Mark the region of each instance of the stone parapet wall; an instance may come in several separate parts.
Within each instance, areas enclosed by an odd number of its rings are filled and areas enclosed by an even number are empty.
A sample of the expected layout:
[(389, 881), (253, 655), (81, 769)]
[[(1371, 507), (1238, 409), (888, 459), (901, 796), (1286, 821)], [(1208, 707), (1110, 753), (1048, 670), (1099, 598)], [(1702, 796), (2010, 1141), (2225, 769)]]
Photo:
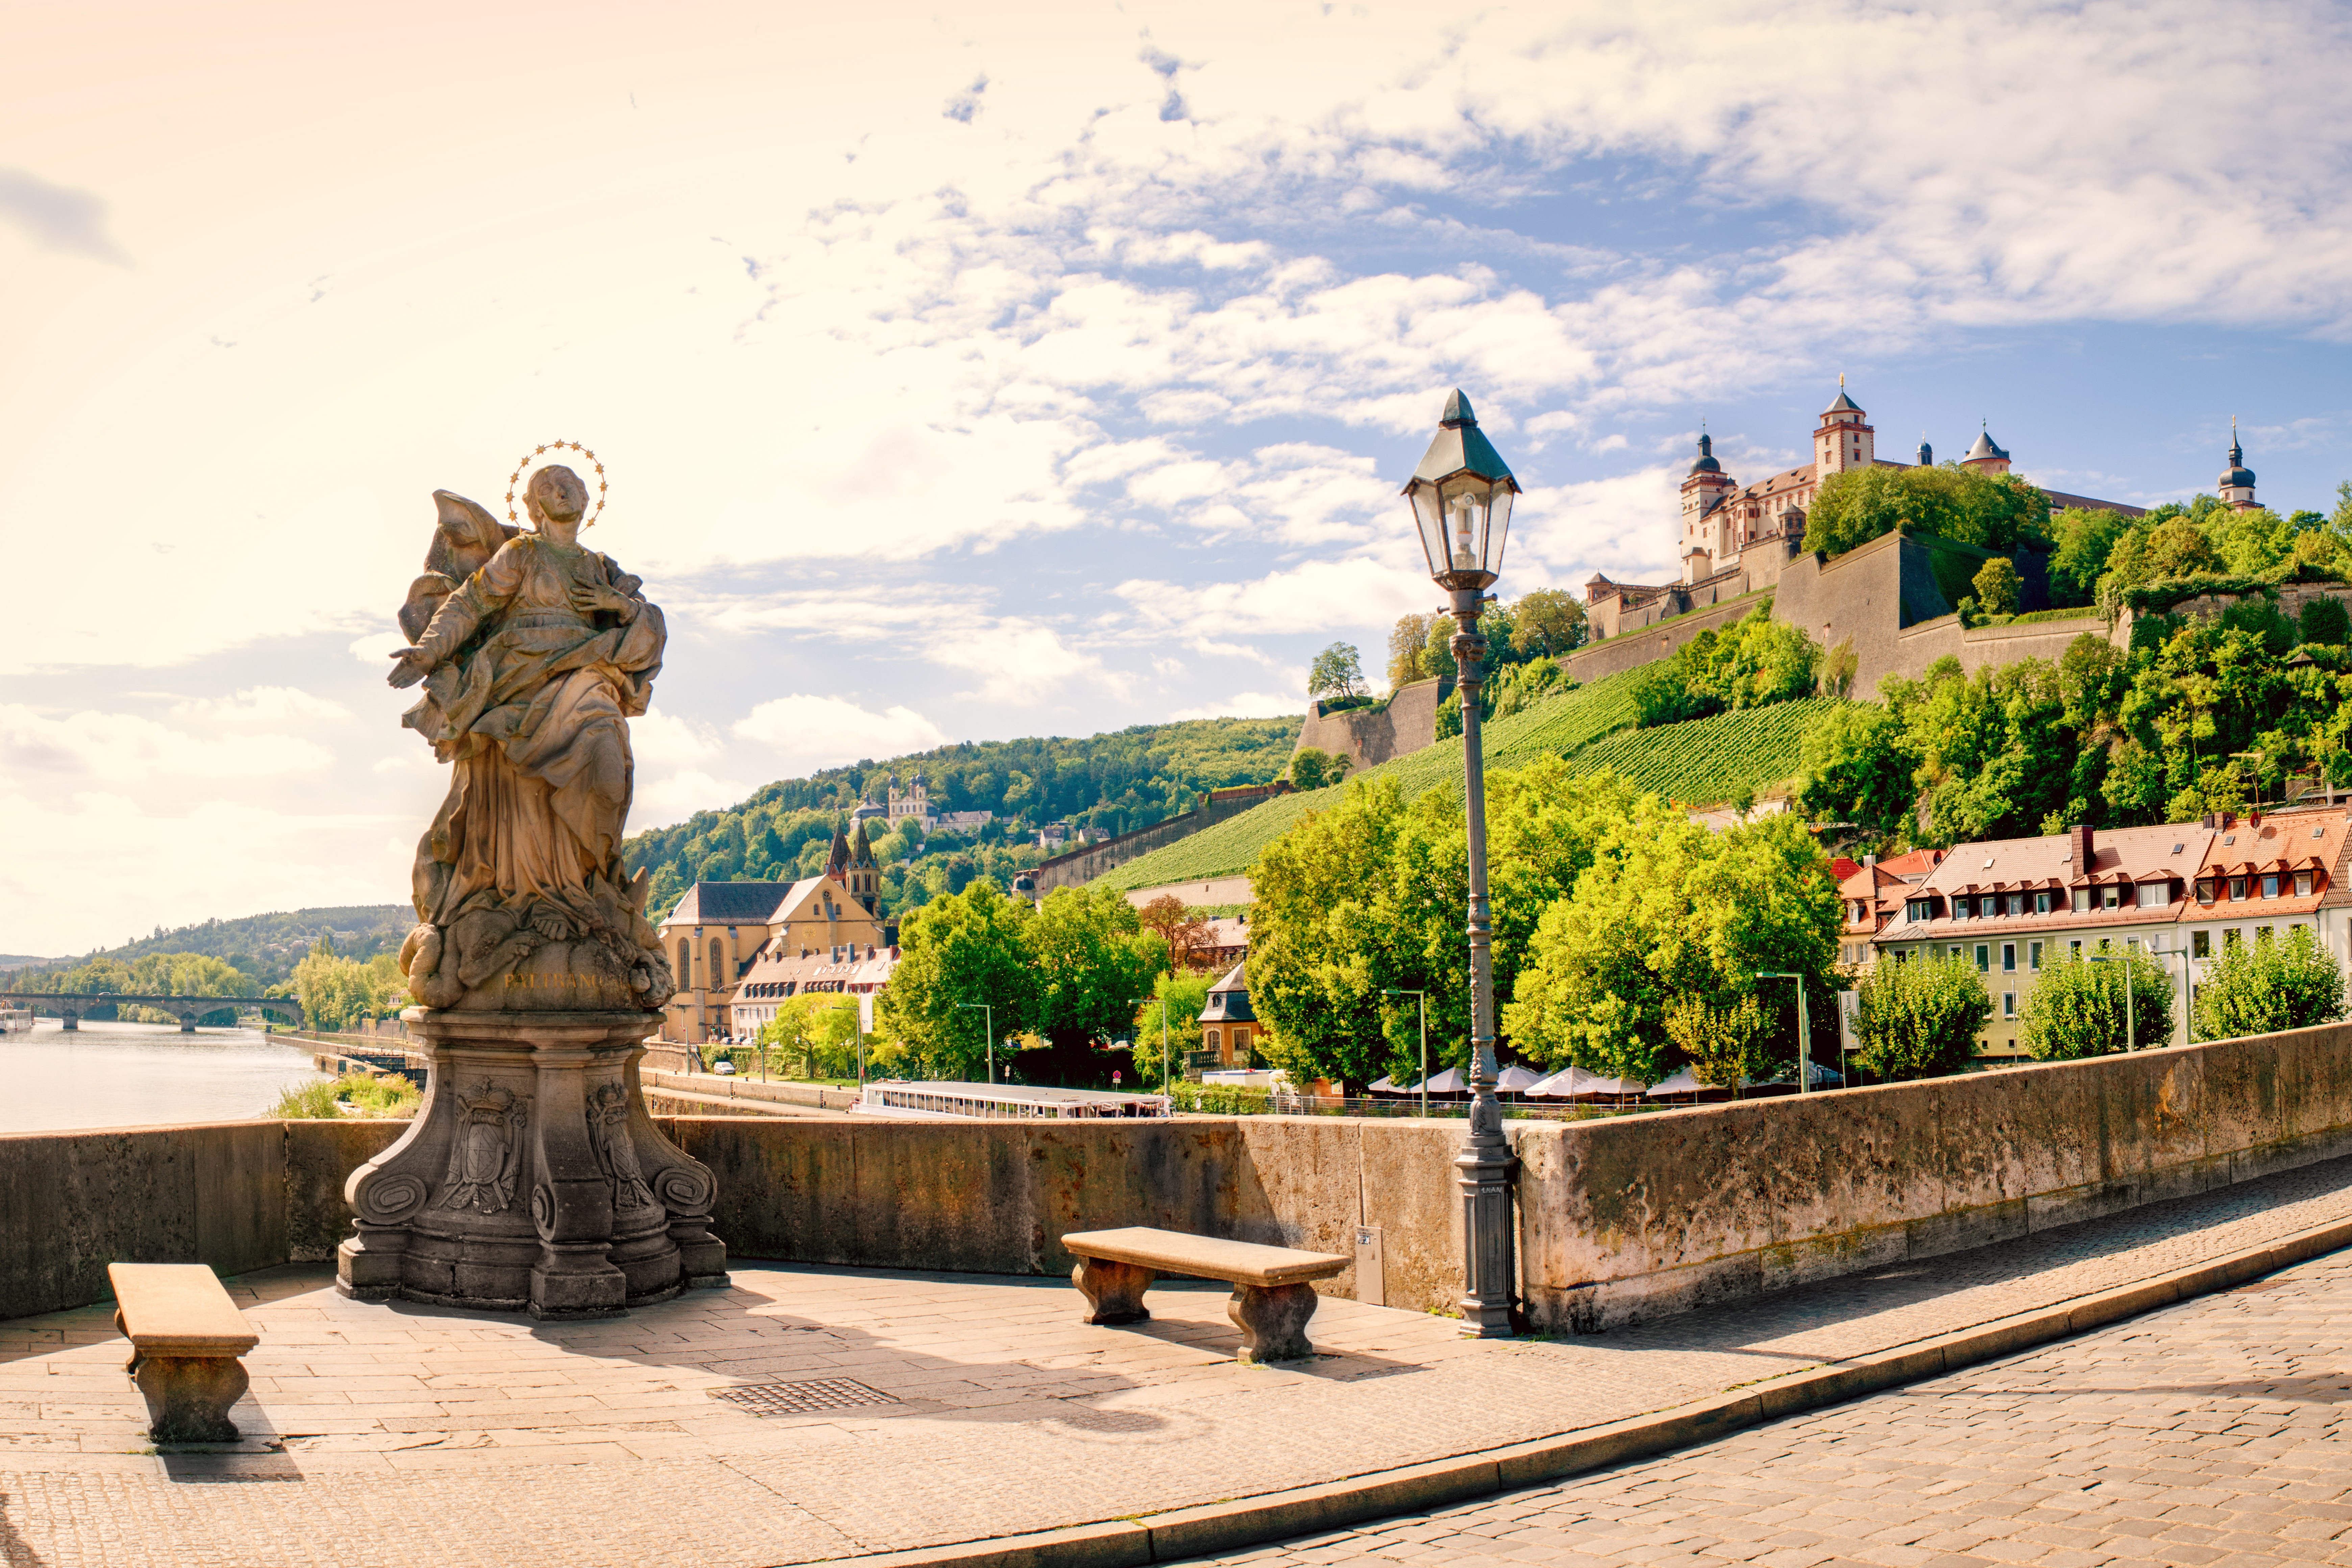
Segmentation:
[(1311, 748), (1351, 759), (1351, 770), (1360, 770), (1423, 749), (1435, 742), (1437, 711), (1454, 687), (1451, 679), (1433, 679), (1402, 685), (1381, 707), (1351, 709), (1327, 713), (1321, 701), (1315, 702), (1305, 720), (1295, 751)]
[[(1536, 1327), (1587, 1331), (2081, 1222), (2352, 1152), (2352, 1024), (2260, 1037), (1825, 1094), (1568, 1122), (1506, 1122), (1521, 1166), (1518, 1193), (1523, 1289)], [(1358, 1226), (1382, 1230), (1386, 1305), (1444, 1310), (1459, 1289), (1458, 1121), (1261, 1117), (1062, 1122), (896, 1121), (793, 1106), (787, 1115), (664, 1117), (663, 1130), (719, 1178), (714, 1229), (736, 1257), (877, 1268), (1057, 1276), (1073, 1265), (1057, 1238), (1072, 1230), (1148, 1225), (1353, 1256)], [(229, 1273), (327, 1255), (346, 1227), (342, 1181), (405, 1130), (399, 1121), (253, 1121), (0, 1138), (0, 1316), (19, 1316), (103, 1300), (108, 1261), (198, 1261)], [(1352, 1269), (1317, 1288), (1353, 1296)]]
[(1041, 862), (1033, 874), (1037, 893), (1040, 897), (1058, 888), (1079, 886), (1146, 854), (1253, 808), (1291, 786), (1279, 781), (1276, 784), (1214, 791), (1191, 811)]
[(1605, 641), (1570, 651), (1561, 661), (1569, 675), (1580, 684), (1588, 684), (1669, 657), (1705, 630), (1718, 630), (1739, 620), (1762, 602), (1758, 598), (1743, 596), (1691, 611), (1640, 629), (1624, 632)]

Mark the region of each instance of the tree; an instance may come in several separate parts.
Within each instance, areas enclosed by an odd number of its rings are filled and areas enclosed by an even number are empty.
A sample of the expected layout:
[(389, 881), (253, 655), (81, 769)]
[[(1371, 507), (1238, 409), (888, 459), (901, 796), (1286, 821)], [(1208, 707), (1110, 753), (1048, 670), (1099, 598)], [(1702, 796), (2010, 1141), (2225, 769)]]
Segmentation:
[(1158, 936), (1168, 947), (1168, 973), (1179, 973), (1192, 965), (1196, 954), (1205, 948), (1211, 936), (1210, 922), (1173, 895), (1162, 894), (1147, 903), (1138, 914), (1141, 929)]
[(1887, 709), (1873, 704), (1855, 704), (1830, 709), (1808, 725), (1802, 738), (1796, 805), (1813, 819), (1852, 823), (1889, 837), (1908, 826), (1916, 802), (1914, 775), (1918, 764), (1901, 718)]
[(2168, 519), (2148, 536), (2145, 558), (2150, 579), (2185, 576), (2219, 571), (2222, 562), (2205, 531), (2185, 516)]
[(2053, 598), (2058, 604), (2067, 605), (2092, 604), (2099, 580), (2116, 544), (2132, 531), (2132, 521), (2109, 509), (2071, 508), (2054, 514), (2053, 523), (2056, 546), (2049, 568)]
[(1857, 1058), (1864, 1068), (1883, 1079), (1907, 1079), (1946, 1075), (1961, 1070), (1972, 1057), (1979, 1031), (1991, 1017), (1991, 1002), (1979, 974), (1964, 956), (1927, 956), (1902, 962), (1890, 955), (1873, 967), (1858, 984)]
[[(2094, 962), (2092, 956), (2071, 952), (2035, 980), (2021, 1014), (2021, 1040), (2030, 1055), (2040, 1060), (2074, 1059), (2123, 1051), (2129, 1041), (2144, 1048), (2168, 1043), (2172, 1028), (2171, 981), (2159, 961), (2138, 947), (2114, 948), (2103, 941), (2098, 957), (2113, 962)], [(2128, 989), (2130, 1028), (2126, 1025)]]
[(930, 1077), (960, 1079), (979, 1078), (988, 1052), (983, 1014), (965, 1004), (988, 1004), (999, 1037), (1029, 1029), (1035, 1023), (1035, 995), (1025, 938), (1027, 925), (1034, 918), (1028, 905), (1007, 898), (994, 882), (982, 878), (960, 892), (933, 900), (905, 918), (901, 927), (901, 960), (881, 996), (877, 1026), (904, 1042), (915, 1068)]
[(1696, 994), (1668, 1002), (1664, 1020), (1666, 1035), (1689, 1062), (1698, 1081), (1708, 1086), (1730, 1089), (1738, 1099), (1748, 1082), (1761, 1079), (1773, 1065), (1766, 1046), (1766, 1017), (1753, 994), (1723, 1003)]
[(2345, 1016), (2345, 978), (2334, 955), (2314, 937), (2309, 925), (2297, 925), (2284, 937), (2225, 942), (2219, 956), (2210, 962), (2190, 1013), (2196, 1037), (2203, 1041), (2233, 1038), (2337, 1021)]
[(1425, 614), (1409, 614), (1399, 618), (1390, 633), (1387, 675), (1391, 690), (1413, 681), (1428, 678), (1433, 673), (1426, 666), (1423, 651), (1429, 639), (1431, 622), (1437, 617)]
[(1727, 629), (1701, 631), (1665, 660), (1648, 666), (1634, 677), (1633, 695), (1639, 726), (1646, 727), (1815, 694), (1822, 651), (1801, 628), (1774, 619), (1767, 602)]
[(1117, 1037), (1132, 1017), (1136, 999), (1150, 993), (1154, 979), (1167, 970), (1167, 944), (1156, 935), (1142, 930), (1138, 912), (1120, 891), (1105, 886), (1055, 889), (1039, 906), (1024, 931), (1035, 996), (1028, 1026), (1053, 1045), (1059, 1070), (1076, 1077), (1096, 1044)]
[[(289, 983), (294, 997), (302, 1004), (309, 1027), (329, 1032), (347, 1030), (362, 1019), (390, 1015), (406, 995), (406, 984), (394, 954), (379, 953), (363, 964), (336, 953), (330, 941), (322, 935), (296, 967)], [(115, 987), (121, 990), (137, 992), (136, 984)]]
[(1310, 667), (1307, 689), (1311, 697), (1346, 699), (1358, 695), (1364, 684), (1358, 648), (1342, 642), (1335, 642), (1317, 655)]
[(1991, 616), (2010, 616), (2018, 613), (2021, 584), (2014, 562), (2007, 556), (1994, 556), (1988, 560), (1972, 580), (1978, 600), (1985, 614)]
[(1583, 645), (1590, 632), (1586, 607), (1568, 590), (1540, 589), (1524, 595), (1510, 605), (1507, 647), (1511, 655), (1522, 661), (1541, 658), (1557, 658)]
[(2331, 596), (2312, 599), (2304, 605), (2299, 617), (2299, 636), (2303, 642), (2340, 647), (2352, 638), (2352, 617), (2342, 600)]
[(2047, 528), (2048, 497), (2014, 475), (1986, 476), (1950, 463), (1932, 468), (1866, 468), (1836, 472), (1822, 481), (1808, 511), (1803, 548), (1834, 556), (1908, 523), (1921, 531), (2002, 553)]
[(1449, 614), (1435, 614), (1429, 617), (1428, 629), (1421, 656), (1421, 664), (1425, 676), (1451, 680), (1458, 678), (1458, 665), (1449, 645), (1457, 628), (1454, 619)]
[(1811, 1001), (1831, 994), (1842, 915), (1825, 858), (1801, 821), (1783, 813), (1713, 835), (1674, 804), (1646, 795), (1601, 834), (1591, 867), (1575, 879), (1573, 893), (1546, 907), (1504, 1016), (1504, 1028), (1522, 1055), (1651, 1083), (1665, 1074), (1668, 1005), (1693, 995), (1725, 1001), (1751, 991), (1759, 970), (1801, 973)]
[[(1344, 762), (1318, 748), (1302, 746), (1292, 758), (1286, 774), (1295, 788), (1302, 791), (1318, 790), (1337, 783), (1344, 769)], [(1339, 763), (1340, 766), (1335, 770), (1334, 763)]]
[(1150, 1000), (1139, 1005), (1132, 1021), (1133, 1059), (1139, 1078), (1147, 1087), (1160, 1087), (1162, 1060), (1162, 1002), (1165, 1005), (1166, 1055), (1170, 1074), (1181, 1079), (1185, 1053), (1198, 1048), (1201, 1036), (1198, 1019), (1204, 1007), (1213, 975), (1198, 971), (1160, 975), (1154, 983)]

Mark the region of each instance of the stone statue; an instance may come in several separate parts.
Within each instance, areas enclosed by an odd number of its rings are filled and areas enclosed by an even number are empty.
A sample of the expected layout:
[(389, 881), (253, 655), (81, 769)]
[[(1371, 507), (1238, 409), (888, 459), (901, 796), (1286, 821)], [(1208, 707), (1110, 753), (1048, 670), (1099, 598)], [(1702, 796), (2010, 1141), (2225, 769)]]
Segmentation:
[(586, 1005), (658, 1008), (676, 989), (656, 932), (643, 912), (646, 879), (626, 879), (619, 854), (634, 771), (625, 721), (646, 711), (666, 640), (662, 614), (639, 594), (640, 581), (577, 542), (587, 493), (571, 468), (550, 465), (532, 475), (525, 494), (534, 531), (521, 533), (458, 495), (436, 491), (440, 515), (425, 574), (413, 583), (400, 622), (415, 644), (396, 653), (392, 685), (425, 684), (424, 698), (403, 717), (454, 768), (447, 795), (418, 849), (412, 887), (419, 921), (401, 952), (412, 994), (427, 1007), (569, 1008)]
[(676, 984), (645, 908), (647, 878), (626, 876), (620, 853), (633, 784), (627, 720), (646, 712), (666, 639), (662, 613), (641, 595), (641, 581), (579, 542), (590, 498), (572, 468), (550, 463), (521, 488), (530, 531), (500, 522), (476, 503), (444, 489), (425, 566), (398, 616), (410, 645), (395, 654), (390, 684), (424, 689), (404, 718), (452, 769), (448, 793), (419, 846), (412, 879), (417, 921), (400, 953), (415, 1006), (403, 1015), (431, 1061), (426, 1098), (407, 1134), (348, 1181), (356, 1234), (339, 1247), (338, 1289), (362, 1300), (411, 1299), (558, 1317), (604, 1316), (696, 1286), (725, 1285), (724, 1246), (707, 1230), (716, 1182), (655, 1127), (644, 1106), (637, 1063)]

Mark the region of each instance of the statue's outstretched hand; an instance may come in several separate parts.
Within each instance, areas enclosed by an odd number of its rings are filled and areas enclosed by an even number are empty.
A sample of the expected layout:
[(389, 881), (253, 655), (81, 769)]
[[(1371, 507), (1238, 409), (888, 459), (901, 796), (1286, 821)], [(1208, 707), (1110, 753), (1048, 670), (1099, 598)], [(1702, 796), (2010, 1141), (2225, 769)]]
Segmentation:
[(636, 601), (628, 595), (601, 585), (579, 584), (573, 587), (571, 596), (573, 610), (584, 616), (601, 611), (615, 613), (623, 617), (624, 622), (634, 619), (636, 609)]
[(388, 677), (388, 683), (395, 689), (404, 689), (415, 685), (427, 672), (418, 647), (411, 647), (395, 651), (391, 657), (396, 661)]

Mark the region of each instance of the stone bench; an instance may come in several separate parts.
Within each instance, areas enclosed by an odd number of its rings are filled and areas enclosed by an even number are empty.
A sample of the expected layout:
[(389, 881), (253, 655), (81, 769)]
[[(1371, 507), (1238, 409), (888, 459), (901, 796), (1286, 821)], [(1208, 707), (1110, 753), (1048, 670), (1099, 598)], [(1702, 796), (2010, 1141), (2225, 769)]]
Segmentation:
[(115, 1323), (134, 1348), (126, 1368), (144, 1397), (151, 1420), (149, 1436), (157, 1442), (228, 1442), (239, 1436), (226, 1414), (248, 1386), (248, 1375), (238, 1358), (257, 1345), (257, 1337), (210, 1268), (203, 1265), (112, 1263), (108, 1270), (117, 1305)]
[(1079, 1258), (1072, 1280), (1089, 1303), (1088, 1324), (1121, 1324), (1149, 1320), (1142, 1296), (1160, 1273), (1181, 1274), (1225, 1280), (1235, 1287), (1226, 1310), (1243, 1334), (1242, 1362), (1265, 1362), (1304, 1358), (1315, 1352), (1304, 1331), (1319, 1300), (1307, 1281), (1330, 1278), (1353, 1264), (1353, 1258), (1207, 1237), (1145, 1226), (1064, 1235), (1060, 1245)]

